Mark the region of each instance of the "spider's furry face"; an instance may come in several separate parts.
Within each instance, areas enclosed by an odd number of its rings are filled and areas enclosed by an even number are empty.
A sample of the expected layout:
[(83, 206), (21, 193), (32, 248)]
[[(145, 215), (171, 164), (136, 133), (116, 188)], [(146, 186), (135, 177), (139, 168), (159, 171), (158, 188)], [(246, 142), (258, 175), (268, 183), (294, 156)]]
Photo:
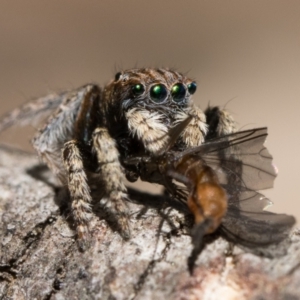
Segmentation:
[[(206, 131), (204, 114), (199, 110), (192, 112), (193, 105), (191, 97), (195, 92), (197, 87), (196, 82), (178, 72), (166, 69), (148, 69), (132, 69), (117, 73), (114, 80), (109, 83), (105, 88), (103, 92), (104, 104), (103, 108), (108, 119), (113, 119), (119, 122), (124, 119), (123, 126), (127, 126), (131, 137), (135, 137), (142, 142), (144, 149), (151, 153), (155, 153), (163, 148), (167, 141), (167, 133), (176, 123), (180, 122), (192, 113), (196, 116), (196, 126), (194, 126), (194, 133), (187, 135), (195, 137), (193, 142), (196, 146), (203, 141), (203, 137)], [(188, 146), (192, 141), (186, 141)], [(115, 128), (119, 127), (114, 125)]]

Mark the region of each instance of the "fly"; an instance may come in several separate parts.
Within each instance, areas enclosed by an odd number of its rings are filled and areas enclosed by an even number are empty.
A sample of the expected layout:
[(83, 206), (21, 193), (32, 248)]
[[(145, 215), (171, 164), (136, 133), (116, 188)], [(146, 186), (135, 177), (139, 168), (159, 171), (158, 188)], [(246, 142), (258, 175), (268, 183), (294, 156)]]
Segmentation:
[(136, 157), (128, 159), (125, 163), (136, 167), (142, 180), (163, 184), (169, 193), (175, 200), (185, 203), (194, 217), (194, 226), (192, 230), (192, 236), (193, 250), (188, 260), (189, 269), (192, 273), (196, 258), (203, 249), (203, 237), (218, 230), (224, 237), (245, 247), (264, 247), (281, 242), (288, 237), (289, 231), (295, 223), (295, 218), (289, 215), (272, 213), (265, 210), (272, 202), (258, 191), (271, 188), (277, 173), (272, 161), (272, 157), (264, 145), (267, 135), (267, 128), (258, 128), (238, 132), (212, 139), (199, 146), (190, 148), (181, 152), (169, 150), (189, 121), (188, 119), (171, 132), (170, 145), (164, 152), (156, 156), (148, 157)]

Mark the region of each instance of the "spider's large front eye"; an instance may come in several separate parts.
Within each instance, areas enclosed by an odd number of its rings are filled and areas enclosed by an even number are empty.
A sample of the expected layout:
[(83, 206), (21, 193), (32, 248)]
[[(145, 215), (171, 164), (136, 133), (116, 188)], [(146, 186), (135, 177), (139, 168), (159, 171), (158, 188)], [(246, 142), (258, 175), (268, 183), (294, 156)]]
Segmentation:
[(168, 91), (166, 87), (162, 84), (159, 84), (152, 86), (150, 90), (150, 97), (153, 102), (157, 103), (161, 103), (165, 101), (168, 95)]
[(132, 91), (134, 95), (135, 96), (139, 96), (143, 94), (145, 90), (144, 86), (141, 84), (137, 84), (132, 87)]
[(182, 102), (185, 98), (186, 94), (186, 90), (185, 86), (181, 83), (177, 83), (172, 87), (171, 92), (173, 100), (178, 103)]
[(192, 83), (188, 84), (188, 90), (191, 95), (195, 93), (197, 88), (197, 86), (196, 82), (190, 82)]

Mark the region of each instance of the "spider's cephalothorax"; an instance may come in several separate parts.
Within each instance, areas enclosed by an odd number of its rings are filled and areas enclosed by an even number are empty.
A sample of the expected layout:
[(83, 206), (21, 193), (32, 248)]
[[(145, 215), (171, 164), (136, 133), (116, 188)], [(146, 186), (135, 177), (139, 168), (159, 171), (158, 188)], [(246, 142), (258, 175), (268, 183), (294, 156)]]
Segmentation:
[[(110, 82), (104, 89), (103, 94), (103, 115), (106, 121), (106, 125), (110, 130), (111, 133), (118, 141), (121, 136), (127, 143), (129, 135), (135, 140), (133, 148), (136, 148), (139, 143), (139, 150), (154, 154), (161, 150), (167, 142), (167, 137), (169, 129), (179, 122), (185, 119), (189, 114), (193, 114), (194, 120), (185, 130), (182, 137), (186, 145), (190, 146), (197, 145), (203, 141), (206, 131), (205, 116), (203, 112), (192, 104), (191, 96), (196, 90), (196, 83), (190, 79), (177, 72), (163, 69), (133, 69), (121, 73), (117, 73), (114, 81)], [(128, 147), (121, 145), (126, 153)]]
[(27, 104), (5, 116), (0, 122), (0, 131), (16, 123), (28, 123), (45, 115), (56, 109), (55, 113), (51, 115), (46, 124), (38, 132), (33, 140), (34, 147), (43, 160), (57, 176), (63, 184), (67, 184), (72, 202), (72, 213), (76, 225), (79, 241), (85, 241), (88, 235), (88, 227), (91, 216), (91, 199), (88, 179), (89, 173), (97, 174), (104, 188), (104, 198), (108, 209), (115, 214), (124, 237), (129, 238), (130, 232), (126, 209), (127, 190), (125, 186), (125, 175), (131, 180), (136, 180), (139, 174), (133, 170), (127, 170), (123, 162), (126, 158), (137, 155), (156, 155), (165, 149), (168, 143), (170, 130), (190, 116), (191, 120), (182, 131), (180, 137), (172, 146), (176, 150), (183, 150), (187, 148), (200, 145), (206, 139), (206, 135), (210, 138), (235, 131), (235, 125), (230, 115), (218, 108), (208, 108), (205, 113), (193, 104), (191, 97), (196, 91), (196, 83), (180, 73), (166, 69), (132, 69), (115, 74), (115, 78), (101, 90), (97, 85), (89, 84), (75, 90), (57, 95), (49, 95)]

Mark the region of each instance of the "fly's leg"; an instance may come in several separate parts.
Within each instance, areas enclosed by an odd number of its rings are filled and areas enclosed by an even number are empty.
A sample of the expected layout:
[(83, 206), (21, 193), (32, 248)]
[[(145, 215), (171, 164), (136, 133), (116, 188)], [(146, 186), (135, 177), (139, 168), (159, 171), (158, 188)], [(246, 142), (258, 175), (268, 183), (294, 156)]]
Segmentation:
[(67, 183), (72, 203), (71, 204), (72, 213), (76, 226), (77, 233), (79, 245), (82, 250), (84, 250), (89, 239), (89, 232), (88, 225), (91, 218), (91, 203), (92, 199), (91, 197), (86, 175), (83, 164), (82, 158), (76, 142), (74, 139), (64, 144), (63, 154), (63, 158), (64, 166), (66, 171)]
[(120, 227), (122, 236), (127, 239), (130, 238), (130, 232), (126, 205), (124, 200), (128, 199), (127, 190), (124, 183), (125, 179), (124, 174), (119, 159), (119, 153), (116, 147), (115, 141), (111, 137), (106, 128), (97, 128), (94, 132), (92, 137), (93, 145), (93, 151), (97, 157), (99, 167), (99, 171), (104, 184), (105, 196), (107, 200), (106, 207), (116, 218)]
[(226, 110), (222, 110), (218, 107), (211, 107), (209, 106), (205, 111), (206, 118), (206, 122), (208, 126), (208, 130), (207, 134), (205, 138), (207, 140), (236, 132), (236, 123), (233, 118)]
[(39, 98), (33, 101), (26, 103), (10, 112), (0, 118), (0, 132), (12, 126), (21, 126), (30, 124), (35, 125), (37, 124), (44, 118), (56, 109), (62, 103), (66, 93), (63, 93), (58, 95), (53, 93), (44, 97)]

